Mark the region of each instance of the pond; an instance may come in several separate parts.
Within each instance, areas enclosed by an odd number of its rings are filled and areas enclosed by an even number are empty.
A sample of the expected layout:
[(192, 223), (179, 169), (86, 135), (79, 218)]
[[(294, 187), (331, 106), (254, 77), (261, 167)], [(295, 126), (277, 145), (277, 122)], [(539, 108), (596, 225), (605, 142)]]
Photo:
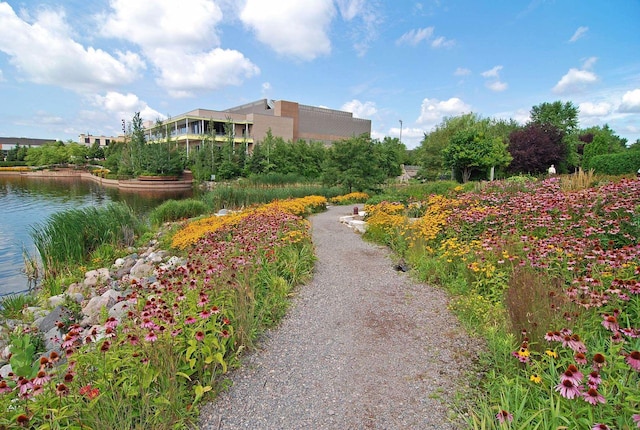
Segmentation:
[(31, 229), (46, 223), (48, 217), (54, 213), (68, 209), (92, 206), (98, 207), (113, 202), (121, 201), (127, 203), (136, 213), (143, 214), (164, 201), (173, 198), (179, 199), (192, 196), (192, 192), (169, 193), (165, 192), (127, 192), (113, 188), (106, 188), (96, 183), (75, 178), (30, 178), (19, 176), (0, 176), (0, 297), (13, 293), (24, 292), (28, 287), (28, 281), (23, 272), (24, 266), (24, 251), (33, 256), (37, 255), (30, 233)]

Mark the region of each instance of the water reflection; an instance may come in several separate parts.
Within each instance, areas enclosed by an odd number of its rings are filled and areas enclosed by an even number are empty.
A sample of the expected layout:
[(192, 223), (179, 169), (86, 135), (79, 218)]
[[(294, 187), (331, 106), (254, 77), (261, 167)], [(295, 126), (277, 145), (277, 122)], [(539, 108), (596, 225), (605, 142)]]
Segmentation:
[(0, 176), (0, 296), (24, 290), (27, 286), (27, 280), (22, 271), (24, 264), (22, 255), (24, 249), (35, 256), (35, 250), (29, 232), (32, 227), (44, 223), (49, 216), (56, 212), (74, 208), (80, 208), (90, 206), (99, 207), (111, 202), (124, 201), (138, 214), (142, 217), (151, 209), (167, 199), (180, 199), (193, 196), (193, 192), (134, 192), (105, 187), (91, 181), (84, 181), (79, 178), (28, 178), (17, 176)]

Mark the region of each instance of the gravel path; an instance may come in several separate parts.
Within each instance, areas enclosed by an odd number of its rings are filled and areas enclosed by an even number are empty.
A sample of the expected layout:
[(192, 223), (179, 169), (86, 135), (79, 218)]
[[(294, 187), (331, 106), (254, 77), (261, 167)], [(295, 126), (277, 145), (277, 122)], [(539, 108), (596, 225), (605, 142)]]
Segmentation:
[(352, 207), (337, 206), (311, 217), (313, 239), (318, 257), (313, 280), (298, 289), (288, 314), (277, 328), (266, 333), (259, 343), (259, 349), (243, 358), (243, 366), (231, 375), (233, 386), (214, 401), (202, 407), (199, 428), (215, 430), (248, 429), (458, 429), (464, 425), (451, 421), (453, 414), (449, 405), (456, 389), (462, 389), (463, 375), (478, 351), (476, 343), (467, 336), (447, 309), (447, 299), (442, 291), (413, 282), (408, 275), (394, 270), (392, 257), (386, 248), (370, 244), (339, 221), (339, 216), (350, 214)]

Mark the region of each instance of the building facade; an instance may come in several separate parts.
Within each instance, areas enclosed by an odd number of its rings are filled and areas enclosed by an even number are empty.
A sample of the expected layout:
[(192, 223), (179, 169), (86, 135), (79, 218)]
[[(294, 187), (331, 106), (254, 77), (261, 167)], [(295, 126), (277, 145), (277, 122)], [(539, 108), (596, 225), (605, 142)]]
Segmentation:
[(290, 101), (261, 99), (257, 101), (221, 111), (198, 109), (165, 120), (160, 123), (147, 122), (144, 124), (148, 141), (159, 141), (168, 138), (185, 146), (188, 152), (197, 148), (207, 139), (220, 143), (227, 142), (231, 137), (236, 146), (244, 146), (246, 151), (250, 152), (254, 144), (263, 141), (269, 129), (274, 137), (280, 137), (286, 141), (296, 141), (300, 140), (321, 142), (327, 145), (340, 140), (371, 133), (371, 120), (356, 118), (349, 112), (304, 105)]
[(100, 147), (104, 147), (109, 146), (111, 143), (122, 142), (126, 141), (124, 135), (118, 136), (117, 137), (100, 135), (100, 136), (88, 134), (79, 134), (77, 142), (82, 145), (88, 146), (90, 147), (97, 143)]

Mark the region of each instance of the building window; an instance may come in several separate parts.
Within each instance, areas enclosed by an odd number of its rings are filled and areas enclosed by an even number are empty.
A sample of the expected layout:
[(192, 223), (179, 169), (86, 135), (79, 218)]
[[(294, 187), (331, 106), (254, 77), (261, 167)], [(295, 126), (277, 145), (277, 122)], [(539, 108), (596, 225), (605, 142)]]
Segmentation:
[(100, 139), (98, 138), (96, 138), (94, 142), (94, 143), (99, 145), (100, 143)]
[(89, 137), (85, 137), (84, 140), (85, 143), (88, 144), (90, 143), (90, 139)]
[(110, 139), (105, 139), (105, 145), (108, 146), (109, 146), (110, 142)]

